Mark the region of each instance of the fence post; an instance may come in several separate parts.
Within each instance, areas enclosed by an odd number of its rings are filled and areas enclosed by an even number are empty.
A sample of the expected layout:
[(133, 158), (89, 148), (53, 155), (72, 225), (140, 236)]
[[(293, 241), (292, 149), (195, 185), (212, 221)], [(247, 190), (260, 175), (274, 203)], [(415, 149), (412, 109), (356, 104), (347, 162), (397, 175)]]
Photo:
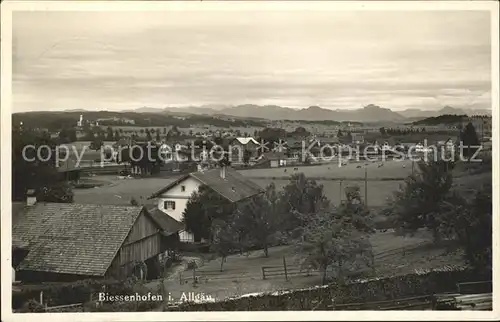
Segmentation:
[(193, 270), (193, 284), (197, 283), (196, 282), (196, 268), (194, 265)]
[(284, 268), (285, 278), (287, 282), (288, 280), (287, 271), (286, 260), (284, 255), (283, 258), (283, 262)]
[(39, 295), (40, 304), (43, 305), (43, 291), (40, 291), (40, 297)]
[(180, 285), (184, 284), (182, 282), (182, 272), (179, 273), (179, 277)]
[(266, 278), (265, 273), (265, 267), (262, 267), (262, 272), (263, 280), (267, 279)]

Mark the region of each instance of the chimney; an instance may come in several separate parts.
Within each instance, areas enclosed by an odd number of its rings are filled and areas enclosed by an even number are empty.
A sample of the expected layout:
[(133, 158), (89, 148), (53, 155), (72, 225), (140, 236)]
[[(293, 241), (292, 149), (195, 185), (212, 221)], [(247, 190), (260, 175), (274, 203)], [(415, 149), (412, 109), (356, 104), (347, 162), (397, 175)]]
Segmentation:
[(222, 179), (226, 179), (226, 165), (223, 165), (221, 166), (220, 175)]
[(37, 200), (36, 196), (35, 191), (34, 189), (29, 189), (27, 192), (26, 205), (28, 206), (32, 206), (36, 204)]

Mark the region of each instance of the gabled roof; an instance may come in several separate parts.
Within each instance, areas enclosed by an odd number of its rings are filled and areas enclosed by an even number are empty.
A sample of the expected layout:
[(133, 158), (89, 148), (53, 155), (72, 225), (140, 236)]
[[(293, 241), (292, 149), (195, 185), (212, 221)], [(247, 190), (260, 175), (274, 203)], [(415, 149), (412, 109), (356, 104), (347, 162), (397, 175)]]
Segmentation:
[(273, 151), (271, 152), (265, 152), (263, 155), (263, 159), (268, 160), (281, 160), (286, 159), (286, 154), (283, 152)]
[(27, 245), (29, 252), (20, 264), (17, 269), (94, 276), (103, 276), (117, 253), (143, 208), (134, 206), (47, 203), (41, 203), (27, 208), (13, 227), (13, 239)]
[(223, 197), (231, 202), (237, 202), (263, 192), (263, 189), (258, 185), (245, 177), (232, 168), (227, 167), (226, 170), (225, 180), (220, 176), (221, 169), (217, 168), (200, 172), (194, 172), (186, 175), (169, 184), (164, 188), (156, 192), (151, 196), (148, 199), (156, 198), (188, 178), (192, 178), (209, 187)]
[(239, 142), (240, 144), (245, 145), (251, 142), (257, 145), (259, 144), (254, 138), (250, 137), (238, 137), (233, 140), (233, 141), (235, 140)]
[(164, 213), (156, 207), (147, 210), (153, 220), (161, 227), (163, 234), (167, 236), (175, 233), (179, 231), (184, 229), (184, 225), (170, 216)]

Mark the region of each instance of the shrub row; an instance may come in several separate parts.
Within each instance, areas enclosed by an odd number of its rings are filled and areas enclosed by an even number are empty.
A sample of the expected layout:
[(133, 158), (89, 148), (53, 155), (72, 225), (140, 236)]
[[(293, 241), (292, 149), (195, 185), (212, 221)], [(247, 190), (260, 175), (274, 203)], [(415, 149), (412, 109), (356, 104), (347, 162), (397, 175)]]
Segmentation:
[(19, 285), (17, 290), (13, 292), (12, 299), (12, 309), (20, 309), (23, 305), (31, 300), (39, 301), (41, 291), (43, 291), (43, 296), (44, 302), (50, 306), (54, 306), (79, 303), (84, 303), (90, 300), (91, 295), (96, 296), (95, 294), (103, 290), (104, 286), (106, 292), (112, 294), (123, 294), (130, 290), (135, 281), (131, 279), (126, 281), (110, 280), (87, 279), (78, 281), (66, 283), (60, 283), (28, 285)]

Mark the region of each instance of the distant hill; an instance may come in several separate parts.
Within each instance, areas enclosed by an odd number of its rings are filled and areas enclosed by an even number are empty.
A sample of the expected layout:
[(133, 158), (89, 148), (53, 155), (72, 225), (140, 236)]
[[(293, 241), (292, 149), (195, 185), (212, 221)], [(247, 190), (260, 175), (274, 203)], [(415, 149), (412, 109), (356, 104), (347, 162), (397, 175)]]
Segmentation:
[(446, 114), (445, 115), (441, 115), (436, 117), (431, 117), (416, 121), (411, 124), (416, 125), (451, 125), (460, 123), (465, 119), (468, 117), (464, 114), (460, 115), (456, 115)]
[(434, 110), (408, 109), (396, 112), (388, 108), (384, 108), (377, 105), (370, 104), (362, 108), (349, 110), (345, 109), (337, 109), (335, 110), (323, 108), (319, 106), (312, 106), (301, 109), (292, 108), (275, 105), (264, 105), (246, 104), (234, 106), (211, 104), (210, 105), (179, 107), (170, 107), (160, 108), (144, 107), (138, 108), (132, 111), (121, 111), (124, 113), (150, 113), (168, 115), (194, 115), (223, 118), (228, 117), (244, 119), (279, 120), (302, 121), (330, 121), (343, 122), (347, 121), (368, 123), (385, 122), (412, 122), (431, 117), (437, 117), (441, 115), (491, 115), (491, 111), (485, 110), (462, 109), (446, 106), (438, 110)]
[(470, 115), (468, 116), (477, 115), (491, 115), (491, 110), (481, 109), (465, 109), (455, 108), (450, 106), (446, 106), (441, 109), (437, 110), (429, 110), (411, 109), (407, 109), (402, 111), (398, 111), (399, 114), (407, 118), (421, 118), (436, 117), (442, 115)]
[(399, 121), (404, 120), (403, 116), (386, 108), (371, 104), (363, 108), (351, 110), (333, 110), (324, 108), (317, 106), (312, 106), (302, 109), (297, 109), (273, 105), (266, 105), (244, 104), (232, 107), (211, 106), (201, 107), (169, 108), (161, 110), (159, 109), (155, 111), (157, 113), (162, 111), (168, 113), (184, 113), (210, 115), (224, 115), (245, 118), (258, 118), (270, 120), (293, 120), (316, 121), (330, 120), (339, 121), (368, 122), (367, 121), (375, 122), (380, 121)]

